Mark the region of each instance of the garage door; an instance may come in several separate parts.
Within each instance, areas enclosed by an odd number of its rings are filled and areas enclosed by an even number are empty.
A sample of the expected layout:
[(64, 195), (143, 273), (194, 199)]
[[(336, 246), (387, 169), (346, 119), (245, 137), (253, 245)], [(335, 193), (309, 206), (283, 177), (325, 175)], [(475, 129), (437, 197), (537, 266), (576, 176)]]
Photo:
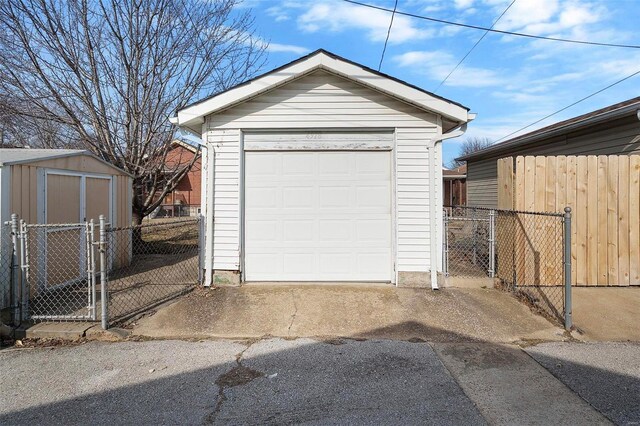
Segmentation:
[(392, 276), (391, 175), (391, 151), (257, 151), (245, 153), (245, 281), (390, 281)]

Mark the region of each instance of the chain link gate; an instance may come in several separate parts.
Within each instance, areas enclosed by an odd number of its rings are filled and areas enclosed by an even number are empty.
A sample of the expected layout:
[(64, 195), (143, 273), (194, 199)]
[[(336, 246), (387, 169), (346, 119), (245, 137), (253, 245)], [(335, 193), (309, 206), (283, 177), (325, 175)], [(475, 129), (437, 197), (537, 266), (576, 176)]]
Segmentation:
[(571, 328), (571, 208), (566, 208), (564, 213), (530, 212), (462, 206), (451, 206), (444, 209), (443, 268), (447, 285), (453, 286), (482, 285), (488, 287), (496, 287), (511, 292), (542, 315), (556, 321), (563, 322), (567, 329)]
[(12, 220), (2, 225), (0, 252), (0, 275), (3, 281), (0, 295), (4, 307), (10, 307), (14, 326), (26, 321), (101, 321), (104, 328), (123, 321), (191, 290), (201, 281), (201, 218), (176, 221), (159, 220), (141, 225), (118, 228), (112, 227), (101, 217), (98, 223), (93, 222), (58, 224), (29, 224), (12, 214)]
[(14, 323), (19, 323), (24, 320), (45, 321), (58, 320), (96, 320), (95, 242), (93, 238), (93, 222), (51, 225), (29, 224), (12, 214), (12, 220), (4, 227), (11, 237), (11, 245), (2, 249), (11, 251), (10, 281), (11, 303), (14, 309)]
[(491, 210), (480, 210), (471, 208), (447, 207), (444, 210), (443, 268), (447, 284), (453, 286), (470, 283), (492, 286), (495, 273), (495, 263), (496, 259), (495, 252), (495, 213)]

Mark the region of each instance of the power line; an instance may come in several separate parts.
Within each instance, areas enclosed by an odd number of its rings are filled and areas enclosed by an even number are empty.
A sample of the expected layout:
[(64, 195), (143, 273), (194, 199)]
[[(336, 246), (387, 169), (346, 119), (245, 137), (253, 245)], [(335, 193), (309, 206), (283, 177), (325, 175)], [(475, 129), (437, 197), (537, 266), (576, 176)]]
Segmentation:
[(499, 142), (505, 139), (547, 119), (576, 105), (614, 86), (639, 74), (640, 74), (640, 69), (632, 74), (625, 77), (595, 92), (576, 101), (569, 105), (546, 116), (503, 137), (495, 141), (495, 143)]
[[(529, 34), (507, 31), (493, 29), (485, 27), (438, 19), (406, 12), (397, 11), (394, 13), (401, 15), (426, 20), (443, 24), (451, 25), (485, 31), (508, 35), (537, 39), (570, 43), (589, 45), (624, 48), (640, 49), (640, 45), (629, 45), (609, 43), (594, 42), (561, 38), (541, 36)], [(393, 12), (393, 10), (382, 7), (359, 2), (354, 0), (342, 0), (348, 3), (383, 11), (388, 12)]]
[(391, 29), (393, 24), (394, 17), (396, 12), (398, 1), (399, 0), (395, 0), (394, 8), (392, 13), (390, 22), (383, 49), (378, 69), (378, 71), (380, 71), (385, 54), (390, 34)]
[(502, 13), (498, 17), (491, 26), (489, 30), (485, 31), (484, 33), (464, 56), (449, 73), (438, 85), (434, 91), (435, 94), (437, 91), (448, 79), (458, 68), (464, 61), (472, 52), (485, 37), (489, 32), (506, 13), (512, 6), (516, 0), (512, 0), (512, 1)]

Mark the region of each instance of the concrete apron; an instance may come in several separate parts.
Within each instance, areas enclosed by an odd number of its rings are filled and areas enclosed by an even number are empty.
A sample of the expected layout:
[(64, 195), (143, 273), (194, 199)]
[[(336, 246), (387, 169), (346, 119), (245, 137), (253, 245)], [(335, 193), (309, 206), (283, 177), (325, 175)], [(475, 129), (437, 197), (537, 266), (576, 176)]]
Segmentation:
[(135, 323), (132, 334), (154, 338), (259, 338), (273, 336), (288, 338), (304, 337), (384, 338), (400, 340), (446, 341), (485, 341), (506, 343), (534, 340), (555, 341), (564, 339), (563, 330), (536, 315), (510, 295), (491, 289), (448, 289), (433, 291), (429, 289), (397, 288), (389, 286), (371, 287), (316, 285), (303, 286), (267, 285), (245, 286), (238, 287), (201, 288)]

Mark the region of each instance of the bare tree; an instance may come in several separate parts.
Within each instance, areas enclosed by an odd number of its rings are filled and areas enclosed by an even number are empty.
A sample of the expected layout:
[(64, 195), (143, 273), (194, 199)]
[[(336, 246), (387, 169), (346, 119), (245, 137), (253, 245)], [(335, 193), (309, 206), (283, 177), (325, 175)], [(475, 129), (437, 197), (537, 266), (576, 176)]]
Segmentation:
[(249, 78), (263, 65), (265, 46), (254, 34), (253, 22), (248, 12), (233, 10), (238, 0), (0, 0), (0, 91), (12, 96), (12, 113), (38, 126), (45, 133), (55, 132), (55, 141), (62, 140), (67, 144), (80, 144), (101, 158), (134, 175), (133, 215), (137, 223), (153, 211), (174, 188), (195, 162), (198, 155), (186, 164), (165, 164), (175, 134), (167, 119), (178, 109), (197, 99), (223, 90)]
[[(486, 137), (467, 137), (463, 142), (458, 153), (458, 157), (462, 157), (475, 152), (479, 151), (488, 147), (492, 145), (493, 141)], [(463, 161), (459, 161), (455, 159), (450, 162), (450, 168), (454, 169), (463, 165), (467, 162)]]

